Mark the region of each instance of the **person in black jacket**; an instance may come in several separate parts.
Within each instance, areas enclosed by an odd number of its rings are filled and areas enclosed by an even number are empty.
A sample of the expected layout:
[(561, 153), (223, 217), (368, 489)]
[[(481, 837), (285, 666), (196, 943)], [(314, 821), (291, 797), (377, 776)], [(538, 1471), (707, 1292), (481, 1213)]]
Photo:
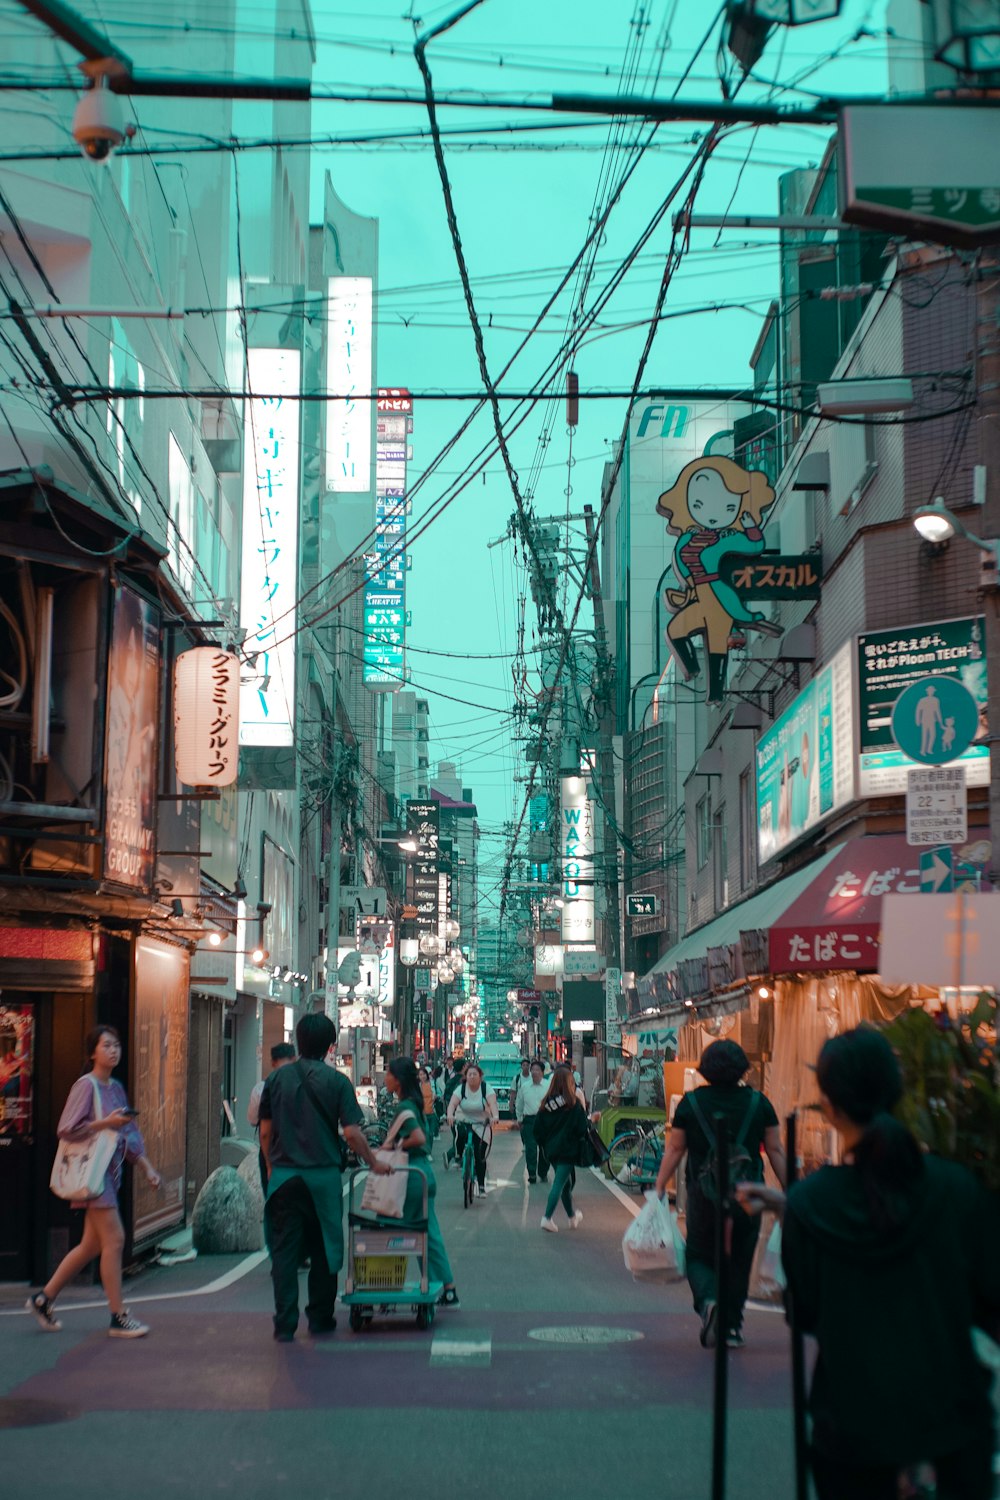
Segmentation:
[(555, 1070), (547, 1093), (535, 1117), (534, 1132), (536, 1141), (556, 1171), (540, 1228), (551, 1233), (559, 1232), (552, 1216), (561, 1197), (571, 1228), (576, 1229), (582, 1221), (582, 1212), (573, 1210), (572, 1187), (575, 1183), (575, 1167), (581, 1164), (581, 1149), (588, 1130), (588, 1118), (579, 1100), (572, 1073), (568, 1068), (560, 1067)]
[[(872, 1028), (861, 1027), (830, 1039), (821, 1050), (816, 1070), (823, 1112), (840, 1136), (844, 1163), (821, 1168), (790, 1189), (784, 1211), (783, 1260), (797, 1323), (819, 1343), (809, 1403), (812, 1420), (811, 1461), (818, 1500), (895, 1500), (912, 1471), (928, 1464), (935, 1468), (938, 1500), (988, 1500), (993, 1494), (994, 1413), (990, 1395), (991, 1374), (975, 1357), (973, 1325), (995, 1323), (1000, 1300), (996, 1271), (1000, 1241), (997, 1203), (964, 1167), (923, 1153), (912, 1134), (891, 1114), (904, 1090), (899, 1065), (887, 1039)], [(777, 1207), (773, 1191), (749, 1182), (738, 1189), (742, 1198)]]

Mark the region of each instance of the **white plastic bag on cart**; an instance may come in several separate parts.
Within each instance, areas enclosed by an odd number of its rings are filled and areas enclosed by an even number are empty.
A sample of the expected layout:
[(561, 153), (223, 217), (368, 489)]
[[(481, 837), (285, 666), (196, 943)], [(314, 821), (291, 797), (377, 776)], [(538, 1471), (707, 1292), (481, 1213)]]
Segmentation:
[(658, 1279), (676, 1280), (684, 1277), (684, 1243), (679, 1233), (675, 1217), (665, 1200), (661, 1201), (654, 1191), (648, 1190), (645, 1195), (645, 1204), (626, 1231), (622, 1241), (623, 1256), (626, 1266), (634, 1276), (655, 1274)]

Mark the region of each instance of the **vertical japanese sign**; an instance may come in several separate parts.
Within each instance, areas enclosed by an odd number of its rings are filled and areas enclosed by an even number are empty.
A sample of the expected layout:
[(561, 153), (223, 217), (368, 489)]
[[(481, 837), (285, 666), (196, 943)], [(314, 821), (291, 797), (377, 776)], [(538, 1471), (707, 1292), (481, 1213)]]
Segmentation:
[(761, 863), (773, 857), (853, 797), (853, 759), (852, 646), (848, 642), (810, 682), (758, 742), (756, 753), (756, 783), (758, 818), (758, 854)]
[(560, 841), (563, 908), (562, 915), (562, 938), (564, 943), (593, 942), (595, 933), (594, 871), (594, 827), (592, 807), (586, 795), (587, 783), (582, 775), (562, 778)]
[(365, 493), (371, 488), (372, 364), (373, 291), (371, 277), (330, 277), (328, 284), (327, 363), (327, 388), (331, 398), (326, 404), (326, 490), (344, 493)]
[(157, 755), (159, 648), (159, 616), (154, 606), (130, 589), (121, 586), (114, 595), (108, 673), (104, 878), (119, 885), (148, 890), (154, 868), (154, 822)]
[(246, 629), (245, 653), (254, 663), (240, 683), (240, 746), (291, 746), (294, 737), (295, 647), (300, 466), (300, 354), (294, 350), (251, 348), (247, 354), (250, 389), (245, 408), (240, 624)]
[[(405, 601), (406, 541), (408, 433), (413, 417), (383, 413), (383, 401), (388, 399), (380, 389), (378, 405), (376, 452), (376, 516), (374, 550), (366, 556), (367, 581), (364, 602), (363, 682), (372, 691), (397, 691), (405, 682), (404, 656), (406, 617)], [(408, 411), (413, 407), (408, 394), (398, 392), (390, 399), (400, 401), (405, 394)]]
[(440, 910), (439, 897), (439, 842), (440, 810), (438, 802), (418, 802), (410, 800), (407, 805), (407, 837), (417, 843), (417, 853), (414, 860), (413, 903), (417, 908), (416, 927), (418, 936), (438, 935)]
[[(988, 786), (990, 777), (987, 712), (987, 666), (984, 637), (984, 619), (979, 616), (866, 634), (857, 638), (857, 664), (859, 680), (859, 796), (899, 794), (906, 791), (908, 769), (914, 764), (895, 744), (892, 732), (892, 707), (903, 692), (917, 682), (931, 675), (955, 679), (968, 689), (979, 708), (979, 729), (973, 742), (957, 760), (965, 766), (969, 787)], [(946, 734), (950, 726), (943, 719), (942, 732)]]

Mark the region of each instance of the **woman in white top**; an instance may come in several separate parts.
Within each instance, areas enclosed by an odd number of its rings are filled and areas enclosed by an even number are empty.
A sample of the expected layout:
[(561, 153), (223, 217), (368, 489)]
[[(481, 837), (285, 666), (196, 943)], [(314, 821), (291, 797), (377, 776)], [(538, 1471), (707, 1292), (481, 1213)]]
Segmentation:
[[(486, 1086), (481, 1069), (476, 1064), (469, 1064), (462, 1083), (452, 1094), (448, 1108), (447, 1118), (455, 1133), (454, 1155), (458, 1160), (464, 1151), (467, 1138), (471, 1131), (475, 1163), (475, 1173), (480, 1195), (485, 1195), (486, 1163), (493, 1127), (499, 1120), (499, 1112), (495, 1093)], [(449, 1164), (446, 1154), (445, 1167)]]

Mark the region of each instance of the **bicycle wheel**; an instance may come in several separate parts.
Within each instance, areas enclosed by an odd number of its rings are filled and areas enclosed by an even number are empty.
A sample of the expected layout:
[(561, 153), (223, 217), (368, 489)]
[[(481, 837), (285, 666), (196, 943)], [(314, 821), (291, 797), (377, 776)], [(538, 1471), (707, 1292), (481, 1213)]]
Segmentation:
[(464, 1207), (468, 1208), (472, 1202), (474, 1194), (474, 1158), (471, 1146), (469, 1145), (463, 1155), (463, 1199)]
[(638, 1173), (642, 1155), (642, 1140), (638, 1132), (626, 1131), (614, 1138), (609, 1149), (608, 1169), (613, 1179), (623, 1186), (631, 1186)]

